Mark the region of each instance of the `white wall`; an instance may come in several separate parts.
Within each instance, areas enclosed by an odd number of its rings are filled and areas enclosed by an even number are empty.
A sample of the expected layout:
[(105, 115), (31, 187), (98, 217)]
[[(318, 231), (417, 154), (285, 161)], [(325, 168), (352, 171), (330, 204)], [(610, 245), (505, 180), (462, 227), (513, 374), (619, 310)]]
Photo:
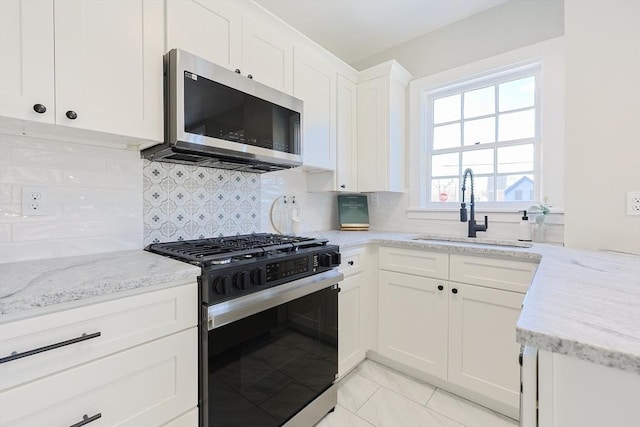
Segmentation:
[(538, 0), (536, 1), (510, 1), (414, 39), (393, 48), (351, 64), (356, 68), (361, 70), (394, 58), (417, 78), (506, 52), (521, 47), (563, 35), (563, 0)]
[[(307, 174), (297, 169), (269, 173), (261, 175), (261, 232), (277, 232), (299, 234), (309, 234), (314, 231), (334, 229), (338, 228), (337, 209), (337, 199), (335, 193), (321, 193), (307, 192)], [(295, 228), (291, 220), (291, 199), (295, 196), (299, 217), (302, 221), (299, 228)], [(285, 207), (283, 195), (289, 201)], [(272, 215), (276, 226), (272, 225)]]
[(640, 216), (626, 216), (625, 193), (629, 190), (640, 191), (640, 1), (591, 0), (591, 1), (565, 1), (566, 67), (566, 219), (565, 242), (567, 246), (594, 249), (599, 248), (640, 253)]

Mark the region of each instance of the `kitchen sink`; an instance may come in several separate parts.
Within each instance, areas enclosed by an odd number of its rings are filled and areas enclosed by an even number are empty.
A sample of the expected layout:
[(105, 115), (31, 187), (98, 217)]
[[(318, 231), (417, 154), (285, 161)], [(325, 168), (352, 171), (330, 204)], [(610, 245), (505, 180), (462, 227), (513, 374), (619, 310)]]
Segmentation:
[(532, 243), (514, 240), (480, 238), (458, 237), (431, 235), (423, 235), (412, 238), (416, 240), (428, 242), (450, 242), (465, 243), (494, 246), (511, 247), (528, 248), (532, 247)]

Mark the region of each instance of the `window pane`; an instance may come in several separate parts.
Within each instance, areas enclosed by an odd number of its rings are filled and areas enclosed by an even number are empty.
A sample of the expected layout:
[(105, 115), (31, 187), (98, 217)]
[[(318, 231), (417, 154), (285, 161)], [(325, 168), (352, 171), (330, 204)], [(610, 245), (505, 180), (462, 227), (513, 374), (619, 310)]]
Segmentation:
[(498, 132), (498, 140), (501, 141), (518, 140), (516, 139), (533, 138), (535, 135), (535, 110), (531, 109), (526, 111), (514, 113), (501, 114), (499, 115)]
[(435, 99), (433, 104), (434, 124), (435, 124), (460, 120), (461, 98), (460, 93), (446, 98)]
[(513, 174), (515, 175), (499, 176), (497, 179), (497, 201), (534, 201), (534, 184), (533, 175), (527, 174)]
[(501, 84), (498, 89), (499, 93), (499, 111), (501, 112), (534, 106), (535, 98), (535, 78), (533, 76), (525, 78)]
[(464, 93), (464, 117), (469, 118), (496, 113), (495, 112), (495, 86), (488, 87)]
[(459, 178), (445, 178), (441, 179), (433, 179), (431, 189), (431, 202), (455, 202), (459, 201), (459, 195), (458, 197), (459, 187)]
[[(476, 202), (493, 201), (493, 196), (494, 191), (493, 186), (493, 177), (481, 176), (474, 176), (474, 196)], [(470, 201), (470, 191), (471, 187), (468, 179), (466, 185), (465, 198), (465, 202), (468, 204)], [(481, 217), (477, 216), (476, 220), (480, 221)]]
[(432, 177), (447, 176), (458, 176), (459, 172), (459, 153), (447, 153), (449, 154), (433, 155), (432, 158)]
[(490, 173), (494, 173), (494, 149), (486, 149), (484, 150), (478, 150), (463, 152), (462, 155), (462, 168), (463, 172), (467, 168), (472, 168), (474, 175)]
[(495, 117), (490, 117), (492, 118), (479, 119), (464, 122), (464, 146), (493, 142), (495, 142)]
[(528, 144), (524, 145), (521, 145), (509, 147), (504, 147), (498, 148), (498, 173), (503, 173), (524, 172), (533, 171), (534, 167), (533, 162), (533, 154), (534, 156), (533, 144)]
[(459, 147), (461, 139), (460, 123), (453, 124), (447, 125), (442, 126), (434, 127), (433, 148), (434, 150), (446, 148)]

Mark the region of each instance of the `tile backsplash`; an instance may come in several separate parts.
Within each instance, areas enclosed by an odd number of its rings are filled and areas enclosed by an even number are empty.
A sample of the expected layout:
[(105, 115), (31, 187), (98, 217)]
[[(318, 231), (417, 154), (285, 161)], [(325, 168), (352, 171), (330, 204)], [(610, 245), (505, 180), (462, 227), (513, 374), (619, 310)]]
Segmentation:
[(152, 243), (251, 233), (260, 231), (261, 188), (259, 175), (250, 173), (167, 163), (145, 161), (143, 165), (143, 200), (144, 246)]
[[(91, 146), (37, 138), (0, 134), (0, 263), (106, 252), (141, 248), (143, 232), (142, 217), (142, 162), (138, 152), (95, 146)], [(42, 188), (46, 197), (46, 209), (43, 216), (26, 216), (22, 210), (22, 193), (25, 186), (36, 186)]]

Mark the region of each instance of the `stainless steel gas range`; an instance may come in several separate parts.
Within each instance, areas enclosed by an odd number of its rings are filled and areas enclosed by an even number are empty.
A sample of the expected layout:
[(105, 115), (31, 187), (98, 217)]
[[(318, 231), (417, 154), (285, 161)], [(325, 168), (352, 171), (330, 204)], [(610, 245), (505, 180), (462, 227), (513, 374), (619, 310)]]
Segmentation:
[(260, 233), (256, 234), (153, 244), (146, 250), (200, 266), (199, 293), (201, 303), (199, 357), (199, 407), (201, 427), (292, 426), (311, 426), (336, 406), (337, 393), (334, 381), (337, 375), (338, 311), (338, 284), (343, 278), (336, 268), (340, 263), (339, 247), (328, 244), (328, 240), (275, 234)]

